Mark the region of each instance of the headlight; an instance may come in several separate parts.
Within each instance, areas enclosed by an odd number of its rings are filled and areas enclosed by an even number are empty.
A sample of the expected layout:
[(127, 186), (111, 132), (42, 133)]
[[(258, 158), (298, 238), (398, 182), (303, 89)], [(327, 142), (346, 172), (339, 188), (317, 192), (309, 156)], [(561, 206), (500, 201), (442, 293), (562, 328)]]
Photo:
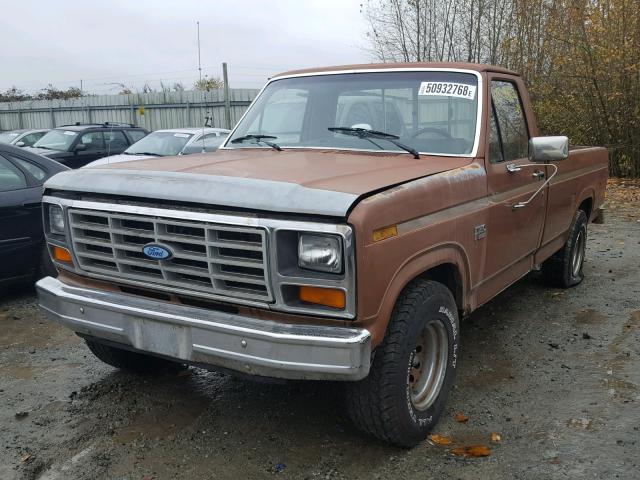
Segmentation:
[(298, 244), (298, 267), (314, 270), (333, 273), (340, 273), (342, 270), (342, 242), (340, 237), (331, 235), (300, 234)]
[(51, 233), (55, 234), (64, 235), (65, 233), (65, 222), (62, 208), (58, 205), (51, 204), (48, 206), (49, 218), (49, 226)]

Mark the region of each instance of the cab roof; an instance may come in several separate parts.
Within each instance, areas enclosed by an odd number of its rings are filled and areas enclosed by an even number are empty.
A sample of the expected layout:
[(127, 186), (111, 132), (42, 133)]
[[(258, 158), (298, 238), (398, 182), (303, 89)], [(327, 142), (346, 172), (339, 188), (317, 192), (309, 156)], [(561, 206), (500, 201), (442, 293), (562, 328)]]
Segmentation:
[(272, 78), (286, 77), (288, 76), (332, 72), (356, 72), (359, 70), (364, 70), (377, 69), (381, 70), (390, 69), (434, 69), (445, 68), (467, 70), (479, 72), (489, 72), (502, 73), (519, 76), (517, 73), (505, 68), (486, 64), (482, 64), (461, 62), (415, 62), (411, 63), (382, 63), (360, 64), (333, 66), (287, 71), (276, 75)]

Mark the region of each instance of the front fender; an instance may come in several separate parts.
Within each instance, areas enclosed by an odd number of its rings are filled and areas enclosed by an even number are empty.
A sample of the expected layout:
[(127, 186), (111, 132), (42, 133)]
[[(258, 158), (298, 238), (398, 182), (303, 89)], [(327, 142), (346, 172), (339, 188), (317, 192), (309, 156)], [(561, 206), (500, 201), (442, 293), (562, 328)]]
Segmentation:
[(458, 291), (452, 291), (460, 310), (470, 310), (467, 299), (470, 288), (470, 267), (468, 257), (463, 247), (456, 243), (445, 243), (431, 246), (412, 255), (397, 269), (385, 292), (377, 314), (364, 320), (363, 324), (371, 331), (373, 344), (375, 346), (382, 342), (395, 305), (404, 288), (414, 279), (424, 275), (429, 279), (428, 272), (436, 268), (447, 264), (455, 268), (456, 278), (459, 283), (456, 287)]

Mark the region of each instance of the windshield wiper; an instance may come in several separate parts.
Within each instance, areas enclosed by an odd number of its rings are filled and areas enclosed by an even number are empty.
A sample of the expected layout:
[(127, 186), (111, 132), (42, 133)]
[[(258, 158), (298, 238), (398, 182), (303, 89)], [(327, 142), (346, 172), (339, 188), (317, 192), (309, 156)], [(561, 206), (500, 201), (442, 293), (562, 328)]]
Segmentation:
[(413, 155), (416, 160), (420, 158), (418, 151), (411, 147), (397, 141), (401, 137), (384, 132), (362, 128), (340, 127), (329, 127), (328, 130), (334, 132), (349, 135), (368, 140), (375, 145), (379, 147), (375, 142), (372, 142), (371, 139), (379, 139), (386, 140), (394, 144), (398, 147)]
[(150, 152), (124, 152), (125, 154), (130, 155), (140, 155), (157, 156), (159, 157), (164, 156), (156, 153)]
[(256, 143), (262, 143), (271, 147), (279, 151), (283, 151), (281, 147), (275, 143), (265, 140), (266, 139), (276, 139), (276, 136), (266, 135), (258, 135), (251, 134), (243, 136), (231, 140), (231, 143), (240, 143), (250, 139), (256, 140)]

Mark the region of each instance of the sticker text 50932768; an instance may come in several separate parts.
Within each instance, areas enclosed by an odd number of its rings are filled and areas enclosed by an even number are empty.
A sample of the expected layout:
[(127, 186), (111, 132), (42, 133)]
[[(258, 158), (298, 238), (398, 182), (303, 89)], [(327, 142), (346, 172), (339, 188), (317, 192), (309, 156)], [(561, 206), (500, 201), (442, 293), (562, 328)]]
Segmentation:
[(419, 95), (445, 96), (463, 98), (471, 100), (475, 98), (476, 86), (458, 83), (448, 82), (422, 82), (418, 92)]

